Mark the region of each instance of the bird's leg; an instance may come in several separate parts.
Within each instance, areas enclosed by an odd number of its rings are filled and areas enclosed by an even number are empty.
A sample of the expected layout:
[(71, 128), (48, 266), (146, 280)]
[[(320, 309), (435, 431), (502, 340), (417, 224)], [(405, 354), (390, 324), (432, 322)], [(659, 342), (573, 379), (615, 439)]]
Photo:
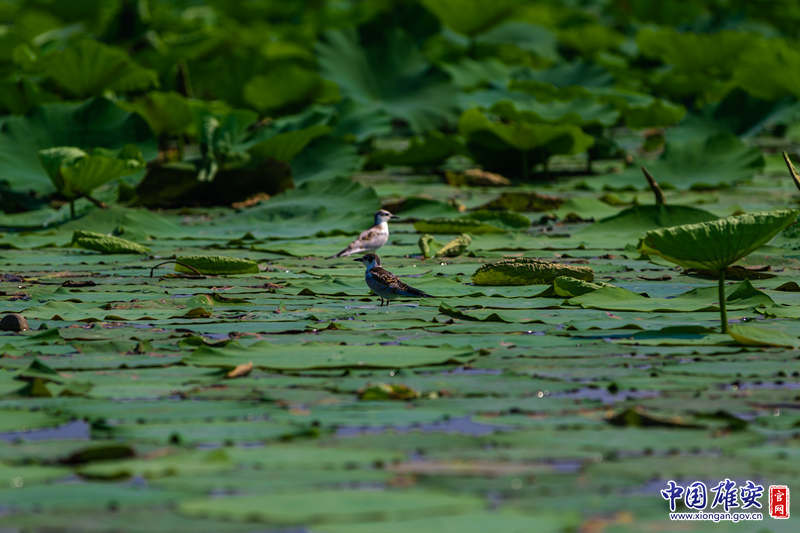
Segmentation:
[(379, 306), (383, 306), (384, 299), (382, 299), (384, 298), (379, 296), (380, 301)]

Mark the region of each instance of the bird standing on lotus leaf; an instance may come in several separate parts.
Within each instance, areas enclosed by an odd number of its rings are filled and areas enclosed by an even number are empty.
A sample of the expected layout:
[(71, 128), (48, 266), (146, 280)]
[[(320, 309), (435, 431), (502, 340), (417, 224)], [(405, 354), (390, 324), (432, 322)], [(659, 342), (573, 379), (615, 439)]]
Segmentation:
[(366, 267), (365, 280), (367, 285), (381, 300), (381, 305), (388, 306), (391, 299), (399, 297), (428, 298), (434, 297), (401, 281), (398, 277), (387, 270), (381, 267), (381, 261), (379, 255), (372, 253), (368, 253), (361, 257), (353, 260), (363, 263)]

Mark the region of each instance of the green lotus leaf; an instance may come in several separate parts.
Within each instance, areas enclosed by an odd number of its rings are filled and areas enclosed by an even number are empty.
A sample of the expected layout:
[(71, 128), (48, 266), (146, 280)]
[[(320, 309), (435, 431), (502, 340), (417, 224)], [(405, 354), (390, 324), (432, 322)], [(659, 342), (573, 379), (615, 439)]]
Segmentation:
[(615, 190), (631, 188), (646, 188), (646, 183), (642, 178), (639, 168), (641, 164), (645, 165), (662, 186), (667, 185), (677, 189), (704, 189), (730, 186), (735, 183), (751, 179), (765, 164), (764, 157), (758, 148), (746, 144), (730, 133), (724, 132), (696, 140), (682, 142), (678, 139), (668, 141), (665, 151), (658, 160), (646, 162), (642, 161), (619, 174), (595, 177), (585, 183), (594, 190), (607, 189)]
[(553, 291), (556, 296), (566, 298), (570, 298), (582, 295), (602, 288), (609, 285), (602, 282), (597, 282), (587, 281), (568, 276), (559, 276), (553, 280)]
[(554, 60), (558, 58), (555, 35), (548, 29), (542, 26), (521, 21), (506, 21), (476, 36), (476, 43), (484, 45), (512, 45), (520, 49), (548, 60)]
[(153, 91), (144, 96), (124, 105), (127, 110), (135, 112), (142, 116), (156, 135), (181, 135), (193, 124), (194, 118), (188, 99), (175, 92), (165, 92)]
[(45, 104), (36, 108), (27, 115), (5, 117), (0, 132), (0, 174), (14, 190), (23, 191), (31, 190), (45, 194), (53, 192), (54, 188), (47, 174), (43, 170), (38, 150), (61, 146), (73, 146), (88, 152), (96, 147), (115, 149), (134, 143), (142, 149), (145, 161), (151, 159), (157, 152), (150, 128), (140, 116), (122, 109), (117, 104), (106, 98), (96, 98), (80, 103), (57, 103)]
[(354, 144), (327, 136), (323, 136), (315, 139), (305, 146), (302, 151), (291, 160), (292, 179), (296, 185), (307, 181), (327, 181), (339, 178), (348, 178), (361, 169), (366, 158), (358, 153), (358, 147)]
[(794, 222), (800, 214), (799, 210), (787, 209), (727, 217), (711, 221), (663, 228), (647, 232), (639, 243), (639, 251), (645, 254), (660, 256), (685, 268), (694, 268), (719, 272), (768, 242), (778, 233)]
[(307, 103), (315, 99), (321, 92), (323, 88), (323, 81), (317, 73), (298, 65), (292, 64), (280, 64), (265, 74), (256, 76), (247, 83), (244, 88), (244, 99), (259, 111), (274, 111), (293, 105)]
[[(201, 274), (214, 275), (245, 274), (254, 273), (259, 273), (258, 265), (256, 262), (246, 259), (224, 256), (205, 256), (195, 255), (193, 256), (178, 256), (176, 260), (175, 269), (177, 272), (190, 273), (200, 272)], [(193, 268), (187, 268), (185, 265)]]
[(800, 343), (800, 339), (782, 331), (771, 328), (753, 324), (732, 324), (728, 326), (728, 334), (741, 344), (751, 346), (766, 346), (796, 348)]
[(580, 229), (573, 234), (574, 238), (579, 240), (585, 244), (587, 248), (596, 249), (614, 249), (636, 244), (644, 232), (651, 230), (683, 224), (705, 222), (719, 218), (708, 211), (692, 206), (660, 204), (662, 205), (635, 205)]
[(76, 230), (73, 234), (72, 244), (78, 247), (97, 251), (108, 254), (128, 253), (137, 254), (142, 254), (150, 252), (148, 248), (135, 242), (118, 237), (97, 232), (81, 230)]
[(416, 221), (414, 227), (416, 231), (425, 233), (444, 234), (455, 234), (468, 233), (478, 235), (496, 233), (504, 233), (508, 230), (491, 223), (469, 218), (452, 219), (446, 218), (435, 218), (431, 219)]
[(441, 248), (442, 244), (436, 241), (432, 235), (428, 234), (423, 234), (418, 241), (418, 245), (422, 253), (424, 258), (430, 258)]
[(71, 95), (80, 98), (101, 95), (105, 90), (122, 91), (122, 92), (144, 90), (158, 85), (157, 74), (153, 71), (139, 66), (122, 50), (90, 40), (83, 40), (78, 43), (49, 54), (42, 59), (41, 67), (44, 74)]
[(374, 401), (395, 400), (406, 401), (415, 399), (419, 397), (420, 393), (406, 385), (400, 384), (375, 383), (369, 384), (364, 388), (359, 391), (359, 399), (366, 401)]
[(472, 281), (477, 285), (523, 285), (546, 284), (561, 276), (566, 276), (586, 281), (593, 281), (594, 273), (590, 267), (554, 263), (538, 259), (521, 257), (523, 258), (507, 258), (491, 263), (485, 264), (478, 268), (472, 276)]
[(459, 236), (447, 243), (434, 253), (434, 257), (456, 257), (461, 255), (465, 252), (472, 241), (471, 237), (468, 235), (463, 233)]
[(594, 144), (594, 138), (582, 131), (579, 127), (569, 124), (550, 124), (539, 121), (535, 115), (517, 111), (510, 102), (499, 102), (488, 112), (475, 108), (464, 111), (459, 122), (459, 130), (467, 139), (467, 147), (474, 159), (486, 168), (507, 175), (527, 176), (533, 163), (546, 161), (549, 156), (557, 154), (576, 154), (584, 151)]
[(95, 188), (109, 181), (139, 171), (143, 166), (141, 154), (135, 147), (125, 148), (116, 154), (111, 150), (96, 149), (91, 155), (76, 147), (54, 147), (39, 151), (40, 160), (56, 188), (66, 197), (72, 199), (88, 194)]
[(406, 121), (414, 131), (420, 133), (437, 127), (450, 121), (455, 107), (453, 99), (454, 88), (448, 81), (447, 75), (436, 68), (429, 62), (410, 37), (400, 29), (388, 29), (378, 41), (362, 44), (356, 31), (330, 31), (326, 33), (326, 41), (317, 45), (318, 59), (324, 76), (338, 84), (343, 95), (360, 105), (363, 111), (384, 112), (396, 119)]
[(253, 157), (264, 158), (272, 158), (280, 161), (289, 162), (305, 148), (309, 144), (317, 138), (327, 135), (331, 130), (329, 126), (319, 124), (293, 131), (289, 131), (283, 132), (260, 142), (250, 147), (249, 152)]
[(498, 0), (494, 2), (484, 2), (480, 0), (422, 0), (422, 4), (435, 15), (446, 26), (465, 35), (474, 35), (490, 28), (505, 18), (519, 4), (519, 0)]
[(398, 166), (409, 166), (417, 168), (432, 168), (442, 163), (449, 157), (463, 152), (463, 145), (453, 136), (449, 136), (437, 131), (433, 131), (423, 137), (412, 138), (406, 148), (400, 151), (392, 150), (378, 150), (370, 155), (368, 163), (369, 167)]

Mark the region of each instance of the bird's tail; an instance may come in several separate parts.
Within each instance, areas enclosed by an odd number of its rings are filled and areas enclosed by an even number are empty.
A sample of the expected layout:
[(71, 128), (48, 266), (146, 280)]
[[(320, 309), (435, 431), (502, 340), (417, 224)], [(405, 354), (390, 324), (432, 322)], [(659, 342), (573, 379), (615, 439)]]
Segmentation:
[(345, 249), (332, 256), (328, 257), (328, 259), (344, 257), (351, 255), (355, 252), (352, 250), (349, 247)]
[(408, 287), (399, 294), (402, 296), (407, 296), (423, 298), (435, 298), (433, 296), (413, 287)]

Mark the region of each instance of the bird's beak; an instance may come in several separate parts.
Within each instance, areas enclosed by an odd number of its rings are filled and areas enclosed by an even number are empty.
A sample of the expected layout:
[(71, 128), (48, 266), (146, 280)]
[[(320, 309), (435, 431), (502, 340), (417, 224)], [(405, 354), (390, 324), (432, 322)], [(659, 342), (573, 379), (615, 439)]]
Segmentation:
[(391, 216), (390, 214), (390, 219), (400, 219), (400, 217), (396, 215), (392, 214)]
[(357, 259), (353, 259), (353, 261), (360, 262), (363, 260), (359, 258), (355, 258)]

